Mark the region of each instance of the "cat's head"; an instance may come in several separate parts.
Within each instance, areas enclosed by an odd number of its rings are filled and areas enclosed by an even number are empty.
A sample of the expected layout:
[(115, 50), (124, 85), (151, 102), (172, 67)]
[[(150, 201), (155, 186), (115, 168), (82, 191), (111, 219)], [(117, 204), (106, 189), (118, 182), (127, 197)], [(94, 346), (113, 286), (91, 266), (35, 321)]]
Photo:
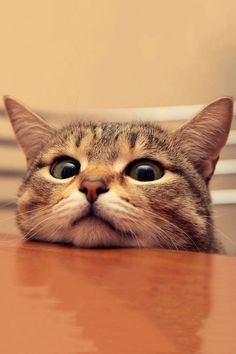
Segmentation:
[(68, 242), (81, 247), (156, 247), (210, 251), (214, 248), (213, 231), (211, 216), (208, 183), (214, 171), (219, 154), (227, 139), (232, 119), (232, 99), (227, 97), (220, 98), (207, 106), (192, 120), (174, 132), (162, 129), (155, 123), (146, 122), (104, 123), (79, 121), (57, 129), (12, 98), (6, 96), (5, 104), (18, 141), (26, 155), (28, 170), (19, 191), (17, 214), (18, 224), (26, 239), (37, 239), (51, 241)]

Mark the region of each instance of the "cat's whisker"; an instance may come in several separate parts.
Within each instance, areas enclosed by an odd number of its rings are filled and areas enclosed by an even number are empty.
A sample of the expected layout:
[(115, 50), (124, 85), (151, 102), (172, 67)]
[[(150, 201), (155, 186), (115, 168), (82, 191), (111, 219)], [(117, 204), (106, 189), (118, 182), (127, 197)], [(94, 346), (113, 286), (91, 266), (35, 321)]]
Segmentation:
[[(47, 235), (48, 241), (51, 241), (52, 242), (56, 240), (56, 241), (58, 240), (57, 233), (61, 228), (61, 225), (58, 226), (50, 225), (50, 228), (47, 228)], [(42, 230), (40, 231), (43, 231), (43, 227)]]
[(124, 208), (125, 209), (127, 209), (127, 206), (129, 209), (133, 209), (134, 212), (137, 212), (138, 208), (130, 203), (128, 202), (126, 202), (122, 200), (114, 200), (116, 201), (112, 201), (112, 205), (118, 205)]
[[(236, 242), (235, 242), (225, 233), (217, 227), (216, 227), (214, 223), (214, 230), (217, 232), (228, 241), (233, 245), (236, 246)], [(204, 219), (206, 224), (211, 226), (213, 225), (206, 220), (212, 220), (212, 216), (204, 215), (203, 215), (200, 217)], [(214, 220), (216, 220), (227, 215), (228, 217), (229, 213), (230, 212), (226, 212), (219, 214), (217, 212), (217, 215), (214, 215)], [(232, 214), (234, 214), (234, 211), (232, 211)]]
[[(128, 218), (128, 222), (132, 225), (132, 223), (135, 230), (139, 229), (138, 234), (136, 231), (135, 235), (137, 234), (140, 236), (136, 237), (141, 243), (142, 239), (141, 240), (140, 235), (143, 235), (145, 231), (146, 234), (148, 229), (148, 237), (152, 237), (153, 241), (154, 239), (156, 244), (157, 240), (157, 238), (164, 240), (166, 245), (166, 232), (161, 228), (157, 225), (154, 225), (149, 222), (145, 222), (143, 218), (139, 218), (136, 220), (132, 220), (134, 219), (129, 220)], [(174, 247), (175, 249), (176, 247), (176, 246), (172, 239), (170, 239), (171, 242)], [(121, 221), (122, 224), (122, 218), (120, 221)], [(140, 220), (142, 220), (141, 222), (140, 224)], [(144, 227), (146, 227), (146, 231), (145, 229)], [(128, 228), (131, 227), (130, 225)]]
[(55, 213), (65, 212), (69, 210), (72, 210), (74, 207), (77, 211), (78, 209), (78, 213), (81, 209), (84, 209), (84, 206), (83, 205), (79, 205), (79, 203), (78, 202), (74, 202), (60, 208), (54, 208), (51, 210)]
[[(148, 228), (150, 228), (150, 225), (153, 232), (153, 237), (154, 239), (159, 238), (157, 239), (161, 238), (164, 241), (165, 245), (167, 241), (171, 241), (170, 242), (174, 247), (176, 249), (178, 249), (178, 247), (173, 238), (173, 230), (168, 232), (166, 230), (164, 230), (158, 225), (157, 225), (155, 221), (155, 224), (147, 224)], [(164, 217), (161, 218), (164, 223), (165, 227), (165, 229), (169, 226), (170, 226), (170, 224)], [(183, 232), (183, 230), (177, 228), (175, 224), (171, 225), (173, 227), (179, 231)], [(197, 248), (197, 246), (194, 241), (190, 238), (190, 239), (194, 244)], [(142, 219), (142, 223), (144, 226), (144, 222)], [(189, 235), (186, 234), (186, 235), (189, 239)], [(169, 246), (169, 248), (172, 248), (170, 245)], [(150, 212), (148, 211), (147, 211), (148, 214)], [(156, 216), (155, 213), (154, 216)], [(146, 212), (146, 210), (144, 211)]]
[[(43, 225), (42, 224), (40, 228), (36, 230), (32, 230), (27, 236), (27, 238), (25, 235), (25, 240), (31, 240), (40, 235), (40, 239), (42, 235), (47, 237), (48, 241), (49, 240), (49, 236), (54, 236), (51, 240), (52, 241), (58, 240), (57, 239), (57, 237), (54, 237), (56, 236), (54, 230), (50, 225), (50, 227)], [(60, 228), (61, 227), (56, 227), (55, 230), (59, 230)]]
[(216, 233), (218, 233), (227, 241), (231, 244), (231, 245), (236, 246), (236, 242), (231, 239), (230, 237), (221, 230), (219, 228), (215, 228)]
[[(125, 213), (124, 214), (120, 213), (117, 215), (116, 213), (116, 218), (118, 218), (119, 222), (119, 224), (117, 225), (122, 235), (124, 232), (124, 234), (128, 231), (136, 241), (138, 247), (141, 248), (145, 246), (142, 244), (142, 240), (138, 237), (136, 232), (134, 230), (135, 228), (133, 227), (132, 229), (132, 223), (134, 227), (135, 226), (138, 220), (137, 218), (136, 220), (133, 218), (129, 218), (129, 214)], [(116, 224), (116, 220), (110, 220), (115, 224)], [(124, 212), (126, 211), (124, 210), (123, 210)], [(137, 216), (136, 214), (135, 216)], [(123, 226), (124, 225), (126, 226)]]
[(27, 215), (31, 216), (29, 215), (34, 214), (36, 217), (38, 212), (39, 213), (47, 210), (50, 208), (48, 206), (44, 206), (42, 207), (32, 208), (31, 210), (23, 211), (25, 212), (19, 211), (18, 214), (21, 218), (22, 217), (26, 215)]
[(131, 227), (127, 226), (128, 227), (124, 230), (121, 229), (121, 235), (125, 237), (126, 237), (125, 234), (128, 230), (129, 233), (135, 241), (138, 247), (138, 248), (142, 248), (141, 243), (140, 245), (140, 241), (133, 230), (132, 231)]
[(112, 213), (117, 213), (121, 216), (129, 216), (133, 219), (136, 219), (138, 222), (137, 213), (137, 211), (135, 215), (135, 213), (131, 213), (130, 211), (126, 209), (126, 210), (119, 208), (112, 208)]
[[(224, 238), (232, 244), (230, 245), (232, 245), (236, 246), (236, 242), (232, 240), (229, 236), (220, 229), (218, 228), (220, 227), (214, 227), (215, 231), (218, 233)], [(212, 225), (206, 221), (205, 221), (208, 225)]]
[[(152, 233), (150, 235), (155, 242), (156, 243), (158, 239), (158, 241), (162, 241), (161, 243), (163, 246), (168, 245), (168, 248), (172, 248), (174, 247), (177, 251), (179, 249), (173, 239), (173, 235), (169, 235), (169, 233), (164, 230), (158, 225), (151, 225), (151, 227), (147, 225)], [(173, 247), (171, 247), (172, 245)]]
[[(44, 225), (45, 221), (49, 221), (54, 219), (55, 221), (55, 216), (53, 215), (51, 215), (47, 217), (42, 220), (39, 220), (41, 221), (37, 223), (31, 228), (30, 228), (28, 232), (24, 234), (26, 240), (27, 239), (31, 239), (28, 237), (34, 230), (39, 229), (35, 232), (37, 233), (40, 229), (39, 225), (43, 226), (41, 225), (46, 226)], [(41, 214), (40, 219), (42, 216)]]
[(184, 234), (191, 242), (198, 251), (199, 251), (199, 248), (195, 241), (191, 238), (191, 236), (187, 234), (184, 230), (177, 225), (171, 222), (171, 221), (160, 215), (157, 216), (155, 213), (151, 212), (150, 211), (145, 209), (145, 213), (146, 213), (153, 217), (153, 218), (157, 218), (162, 220), (166, 225), (171, 225), (175, 230), (180, 232)]

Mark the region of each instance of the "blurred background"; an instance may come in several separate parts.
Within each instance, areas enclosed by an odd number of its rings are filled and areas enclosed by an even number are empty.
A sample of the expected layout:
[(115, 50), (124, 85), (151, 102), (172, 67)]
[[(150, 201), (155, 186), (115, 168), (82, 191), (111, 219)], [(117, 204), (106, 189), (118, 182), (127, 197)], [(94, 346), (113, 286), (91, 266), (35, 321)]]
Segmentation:
[(176, 1), (144, 0), (82, 0), (54, 1), (50, 0), (32, 1), (28, 0), (14, 1), (1, 1), (0, 37), (1, 41), (0, 94), (13, 94), (35, 108), (74, 112), (82, 108), (97, 108), (166, 106), (204, 103), (221, 95), (236, 95), (236, 43), (235, 39), (236, 27), (236, 2), (232, 0), (180, 0)]
[[(93, 109), (141, 108), (139, 115), (149, 119), (150, 107), (199, 105), (206, 103), (221, 95), (236, 95), (236, 43), (235, 39), (236, 27), (236, 2), (232, 0), (180, 0), (176, 1), (144, 0), (74, 0), (60, 1), (44, 0), (38, 1), (1, 1), (0, 40), (1, 38), (0, 95), (9, 94), (17, 97), (37, 111), (44, 112), (49, 119), (62, 117), (65, 121), (71, 115)], [(17, 233), (13, 220), (14, 198), (24, 167), (24, 157), (17, 147), (1, 103), (0, 104), (0, 137), (1, 215), (0, 222), (1, 232)], [(221, 157), (225, 161), (214, 180), (212, 190), (226, 190), (227, 198), (217, 199), (215, 209), (218, 230), (230, 254), (236, 254), (236, 242), (234, 218), (236, 214), (235, 198), (236, 188), (236, 141), (234, 120), (231, 138)], [(175, 125), (181, 124), (172, 109), (171, 124), (168, 119), (164, 123)], [(189, 118), (194, 110), (190, 107), (183, 110), (183, 119)], [(159, 112), (153, 109), (152, 118)], [(168, 109), (163, 119), (168, 118)]]

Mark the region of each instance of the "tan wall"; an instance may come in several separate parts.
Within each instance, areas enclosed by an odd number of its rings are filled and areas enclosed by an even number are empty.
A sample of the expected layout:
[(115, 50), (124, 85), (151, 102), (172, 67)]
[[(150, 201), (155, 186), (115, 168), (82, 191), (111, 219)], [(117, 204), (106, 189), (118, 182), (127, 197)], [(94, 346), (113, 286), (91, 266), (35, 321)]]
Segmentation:
[(35, 108), (63, 111), (74, 111), (83, 108), (150, 106), (204, 103), (220, 95), (236, 95), (236, 0), (174, 0), (170, 1), (150, 0), (46, 0), (36, 1), (28, 0), (2, 1), (1, 6), (0, 31), (1, 49), (0, 76), (0, 95), (7, 93), (17, 96)]

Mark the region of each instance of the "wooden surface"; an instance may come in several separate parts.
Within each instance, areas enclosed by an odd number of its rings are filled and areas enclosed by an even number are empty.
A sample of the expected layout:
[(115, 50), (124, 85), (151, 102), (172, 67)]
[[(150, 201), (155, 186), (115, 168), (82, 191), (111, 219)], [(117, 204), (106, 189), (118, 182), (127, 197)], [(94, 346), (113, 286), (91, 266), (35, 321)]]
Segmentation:
[(84, 250), (61, 246), (39, 243), (21, 243), (0, 234), (0, 267), (1, 271), (0, 286), (0, 309), (1, 319), (0, 342), (0, 353), (9, 354), (31, 353), (36, 354), (71, 354), (75, 353), (130, 354), (137, 353), (152, 354), (156, 353), (181, 354), (202, 353), (211, 354), (236, 354), (236, 258), (222, 256), (160, 250)]

